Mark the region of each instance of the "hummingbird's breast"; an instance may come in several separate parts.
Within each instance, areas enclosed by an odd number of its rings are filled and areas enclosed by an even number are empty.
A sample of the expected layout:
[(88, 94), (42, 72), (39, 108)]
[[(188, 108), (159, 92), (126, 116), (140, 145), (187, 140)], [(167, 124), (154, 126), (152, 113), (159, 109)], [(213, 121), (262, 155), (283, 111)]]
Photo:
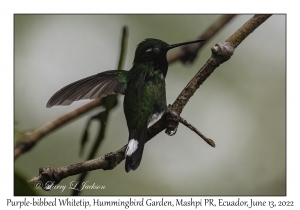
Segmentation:
[(138, 129), (144, 125), (149, 123), (152, 119), (156, 117), (161, 113), (165, 111), (167, 107), (166, 99), (165, 78), (164, 74), (160, 69), (156, 69), (152, 68), (152, 69), (142, 72), (138, 75), (132, 76), (136, 78), (130, 81), (127, 86), (124, 101), (124, 110), (127, 123), (129, 129)]
[(159, 70), (155, 70), (149, 78), (146, 77), (146, 81), (152, 89), (152, 96), (154, 104), (153, 111), (155, 112), (152, 114), (163, 112), (161, 111), (165, 111), (166, 107), (166, 94), (165, 81), (165, 77), (163, 72)]

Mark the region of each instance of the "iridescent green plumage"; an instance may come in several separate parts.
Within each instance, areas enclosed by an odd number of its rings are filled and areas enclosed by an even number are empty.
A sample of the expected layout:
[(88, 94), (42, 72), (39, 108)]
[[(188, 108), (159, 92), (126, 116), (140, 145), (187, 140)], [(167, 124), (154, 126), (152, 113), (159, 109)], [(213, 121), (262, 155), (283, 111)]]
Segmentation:
[[(165, 111), (166, 107), (165, 81), (160, 71), (154, 71), (151, 64), (146, 65), (142, 64), (143, 65), (136, 65), (129, 71), (128, 78), (130, 82), (128, 84), (124, 101), (124, 110), (128, 125), (128, 129), (138, 129), (142, 127), (149, 122), (149, 121), (153, 113), (159, 113)], [(140, 72), (142, 76), (136, 74), (136, 70)], [(141, 80), (145, 80), (142, 83)]]

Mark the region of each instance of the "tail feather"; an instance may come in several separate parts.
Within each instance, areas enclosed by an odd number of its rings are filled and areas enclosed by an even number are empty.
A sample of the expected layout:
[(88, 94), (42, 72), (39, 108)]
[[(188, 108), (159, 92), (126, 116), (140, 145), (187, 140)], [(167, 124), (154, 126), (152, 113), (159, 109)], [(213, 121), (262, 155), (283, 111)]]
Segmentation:
[(146, 126), (143, 128), (138, 130), (134, 130), (130, 132), (129, 137), (129, 139), (125, 154), (126, 158), (125, 167), (126, 172), (128, 172), (131, 170), (136, 170), (139, 166), (142, 158), (144, 146), (146, 140), (147, 126)]

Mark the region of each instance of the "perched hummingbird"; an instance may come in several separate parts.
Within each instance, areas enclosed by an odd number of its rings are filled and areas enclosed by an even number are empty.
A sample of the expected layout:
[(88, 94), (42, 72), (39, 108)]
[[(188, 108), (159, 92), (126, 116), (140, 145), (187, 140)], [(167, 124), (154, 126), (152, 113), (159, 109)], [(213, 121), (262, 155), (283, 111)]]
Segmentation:
[(138, 45), (136, 50), (132, 68), (128, 71), (122, 70), (112, 70), (99, 73), (72, 83), (59, 90), (50, 99), (47, 104), (47, 108), (57, 105), (68, 105), (75, 101), (83, 99), (94, 99), (104, 97), (110, 94), (121, 94), (125, 95), (124, 102), (124, 111), (127, 123), (129, 134), (128, 143), (125, 154), (126, 159), (125, 168), (126, 172), (137, 169), (140, 164), (146, 139), (147, 129), (148, 124), (160, 114), (167, 110), (165, 82), (165, 78), (168, 70), (168, 62), (166, 56), (168, 50), (180, 46), (204, 41), (206, 40), (199, 40), (170, 45), (163, 41), (156, 39), (149, 38), (144, 40)]

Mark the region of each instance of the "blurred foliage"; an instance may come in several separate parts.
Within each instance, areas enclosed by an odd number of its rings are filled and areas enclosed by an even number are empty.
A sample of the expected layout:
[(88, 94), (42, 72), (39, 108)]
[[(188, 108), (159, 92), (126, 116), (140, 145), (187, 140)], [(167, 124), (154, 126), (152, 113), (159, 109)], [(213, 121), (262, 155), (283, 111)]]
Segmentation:
[[(105, 138), (106, 128), (106, 126), (108, 122), (110, 112), (118, 105), (118, 95), (112, 94), (114, 95), (108, 95), (107, 97), (103, 98), (103, 103), (102, 108), (103, 106), (105, 110), (98, 113), (90, 118), (84, 130), (84, 133), (81, 140), (81, 149), (79, 150), (83, 151), (83, 149), (88, 139), (89, 133), (90, 122), (93, 120), (98, 120), (99, 122), (98, 135), (95, 140), (93, 147), (92, 147), (88, 156), (87, 160), (93, 159), (102, 142)], [(127, 37), (128, 34), (126, 25), (124, 26), (122, 31), (120, 52), (119, 55), (119, 62), (118, 60), (117, 70), (122, 70), (124, 67), (125, 59), (126, 55)], [(78, 179), (79, 183), (83, 183), (86, 177), (89, 172), (85, 173), (82, 173)], [(75, 190), (73, 190), (72, 195), (79, 195), (81, 191)]]
[(14, 173), (14, 196), (37, 196), (38, 194), (34, 188), (28, 183), (24, 176), (19, 171), (15, 170)]
[(14, 124), (14, 144), (17, 144), (20, 140), (21, 142), (21, 137), (23, 136), (24, 132), (20, 131), (18, 128), (18, 123), (15, 119)]

